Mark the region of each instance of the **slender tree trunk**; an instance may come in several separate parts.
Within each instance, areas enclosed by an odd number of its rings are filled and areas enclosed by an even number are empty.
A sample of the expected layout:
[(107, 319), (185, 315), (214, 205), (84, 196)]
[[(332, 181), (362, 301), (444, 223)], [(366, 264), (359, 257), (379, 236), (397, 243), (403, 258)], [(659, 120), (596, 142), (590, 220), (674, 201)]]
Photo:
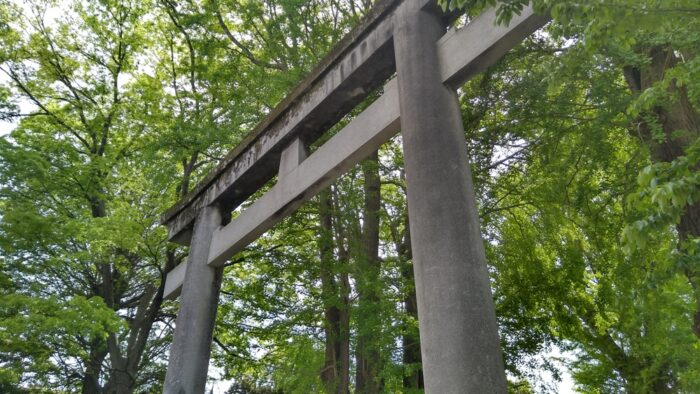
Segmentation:
[[(417, 325), (407, 325), (403, 328), (402, 343), (402, 360), (405, 371), (403, 382), (403, 386), (406, 392), (421, 390), (424, 388), (421, 361), (420, 339)], [(407, 316), (410, 321), (418, 322), (417, 301), (415, 289), (415, 281), (413, 269), (411, 262), (412, 259), (408, 216), (406, 211), (405, 215), (404, 234), (396, 249), (401, 266), (401, 275), (404, 285), (407, 289), (403, 299), (403, 303)]]
[[(89, 345), (90, 353), (89, 359), (85, 363), (85, 370), (83, 375), (81, 392), (84, 394), (92, 394), (101, 393), (103, 388), (100, 384), (100, 377), (102, 373), (102, 365), (108, 353), (107, 344), (102, 338), (94, 338)], [(107, 263), (97, 263), (96, 266), (100, 274), (101, 280), (93, 290), (97, 296), (102, 297), (109, 308), (113, 307), (113, 288), (111, 268)], [(100, 218), (106, 216), (106, 205), (103, 199), (94, 196), (89, 198), (91, 213), (93, 218)]]
[(341, 292), (343, 279), (341, 275), (340, 284), (336, 278), (337, 264), (334, 268), (334, 256), (332, 202), (330, 191), (326, 190), (319, 194), (319, 207), (320, 225), (319, 248), (321, 261), (320, 274), (322, 286), (322, 297), (324, 305), (325, 357), (324, 365), (321, 371), (321, 379), (328, 393), (349, 394), (349, 335), (348, 300)]
[(380, 344), (382, 321), (381, 322), (380, 288), (379, 229), (379, 217), (381, 200), (380, 189), (380, 179), (378, 165), (378, 156), (376, 152), (361, 164), (364, 177), (364, 204), (360, 252), (357, 261), (357, 270), (356, 279), (359, 302), (357, 325), (357, 338), (355, 354), (356, 358), (356, 393), (378, 394), (383, 386), (380, 377), (381, 365)]
[[(638, 135), (650, 148), (652, 160), (656, 162), (670, 162), (685, 154), (685, 150), (700, 137), (700, 115), (692, 105), (689, 99), (687, 90), (685, 86), (678, 86), (675, 82), (670, 84), (668, 89), (677, 101), (667, 105), (654, 108), (648, 115), (652, 118), (652, 123), (647, 119), (640, 120), (636, 131)], [(663, 79), (666, 71), (676, 65), (679, 60), (675, 53), (670, 47), (656, 46), (645, 50), (644, 54), (650, 58), (650, 63), (642, 68), (624, 67), (624, 75), (630, 88), (635, 93), (641, 93)], [(686, 207), (677, 228), (681, 243), (688, 239), (700, 236), (700, 202)], [(700, 292), (697, 287), (700, 282), (700, 270), (686, 267), (684, 272), (695, 293), (696, 307), (692, 329), (698, 339), (700, 339)]]

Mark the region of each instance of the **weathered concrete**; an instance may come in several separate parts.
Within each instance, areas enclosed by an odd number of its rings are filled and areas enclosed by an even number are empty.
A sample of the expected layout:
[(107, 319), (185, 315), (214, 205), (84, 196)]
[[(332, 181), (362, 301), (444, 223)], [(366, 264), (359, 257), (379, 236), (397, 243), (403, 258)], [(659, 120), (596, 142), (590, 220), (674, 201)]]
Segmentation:
[(495, 63), (507, 52), (549, 21), (549, 16), (535, 14), (532, 7), (528, 6), (523, 9), (520, 15), (514, 15), (508, 25), (496, 25), (496, 11), (492, 8), (486, 10), (461, 29), (447, 33), (438, 42), (438, 54), (440, 61), (440, 72), (446, 84), (456, 89), (460, 87), (469, 79)]
[(183, 262), (178, 264), (175, 268), (168, 273), (164, 290), (164, 298), (171, 300), (176, 298), (180, 295), (182, 286), (184, 282), (187, 266), (187, 262)]
[[(514, 17), (508, 27), (495, 26), (495, 14), (492, 10), (485, 12), (471, 21), (468, 25), (461, 29), (451, 31), (443, 36), (438, 42), (438, 49), (441, 78), (444, 83), (461, 84), (476, 72), (494, 63), (497, 59), (495, 55), (506, 51), (516, 45), (524, 38), (546, 22), (546, 18), (533, 14), (532, 10), (528, 8), (518, 17)], [(184, 263), (170, 273), (167, 278), (165, 295), (169, 298), (174, 298), (178, 295), (184, 279)], [(285, 164), (284, 155), (280, 162), (279, 174), (281, 179), (294, 169), (297, 165)], [(297, 138), (285, 150), (295, 145), (297, 150), (295, 157), (297, 164), (301, 162), (300, 157), (305, 155), (297, 149), (302, 149), (301, 141)], [(229, 238), (230, 243), (239, 242), (239, 244), (231, 247), (229, 254), (245, 246), (240, 243), (242, 235)], [(474, 34), (489, 38), (471, 45), (465, 45)], [(289, 205), (286, 212), (290, 212), (305, 200), (297, 200), (295, 205)], [(395, 114), (396, 118), (389, 122), (396, 122), (399, 118), (399, 113), (388, 110), (383, 115)], [(261, 223), (261, 230), (267, 229), (277, 221), (266, 224)], [(372, 124), (366, 123), (364, 127), (382, 127), (378, 123)], [(286, 201), (294, 200), (294, 195), (291, 199), (287, 196)], [(379, 129), (372, 130), (366, 132), (379, 132)], [(369, 116), (360, 114), (357, 118)], [(369, 108), (377, 108), (373, 103)], [(479, 51), (473, 49), (478, 46)], [(398, 106), (397, 102), (391, 105)], [(240, 232), (250, 231), (250, 224), (248, 230)], [(391, 90), (387, 87), (385, 91)]]
[[(293, 138), (301, 138), (308, 144), (314, 141), (372, 91), (387, 79), (395, 69), (393, 47), (393, 14), (400, 0), (383, 0), (378, 2), (365, 20), (341, 41), (316, 69), (282, 102), (183, 199), (162, 215), (161, 222), (168, 226), (170, 240), (185, 245), (189, 244), (194, 217), (201, 208), (213, 203), (218, 203), (230, 210), (245, 200), (276, 173), (280, 152)], [(546, 17), (534, 15), (529, 8), (512, 19), (509, 27), (494, 27), (492, 10), (476, 18), (443, 46), (445, 58), (441, 65), (443, 75), (451, 74), (449, 85), (458, 86), (471, 76), (492, 64), (509, 49), (546, 22)], [(435, 0), (413, 0), (418, 7), (435, 10)], [(473, 58), (468, 64), (464, 62), (465, 58)]]
[(407, 1), (400, 8), (395, 25), (394, 41), (398, 79), (411, 237), (418, 309), (421, 346), (426, 393), (444, 394), (453, 393), (507, 393), (507, 388), (495, 314), (468, 160), (460, 109), (455, 91), (443, 84), (437, 42), (444, 33), (443, 26), (435, 15), (423, 11), (413, 3)]
[(278, 174), (278, 179), (284, 178), (285, 176), (298, 167), (301, 162), (306, 159), (308, 153), (304, 144), (300, 138), (296, 138), (282, 151)]
[[(286, 98), (234, 149), (188, 195), (162, 215), (160, 223), (167, 224), (170, 240), (185, 245), (189, 244), (193, 219), (202, 207), (217, 203), (228, 209), (233, 209), (273, 177), (277, 171), (281, 151), (293, 138), (301, 138), (306, 144), (310, 144), (331, 127), (391, 76), (395, 69), (392, 43), (393, 25), (392, 13), (403, 0), (380, 0), (359, 26), (351, 31), (304, 81)], [(434, 0), (410, 0), (422, 6)]]
[(212, 337), (223, 270), (221, 267), (212, 267), (207, 264), (210, 242), (214, 230), (221, 225), (222, 218), (221, 209), (215, 206), (209, 206), (199, 212), (194, 228), (192, 246), (190, 250), (174, 337), (170, 352), (168, 368), (163, 393), (172, 394), (186, 394), (203, 393), (205, 389)]
[(209, 263), (216, 266), (223, 264), (232, 256), (299, 207), (303, 203), (328, 186), (340, 176), (377, 149), (399, 131), (397, 90), (393, 80), (386, 86), (384, 94), (339, 132), (294, 169), (279, 178), (278, 183), (252, 205), (227, 225), (214, 232), (209, 255)]

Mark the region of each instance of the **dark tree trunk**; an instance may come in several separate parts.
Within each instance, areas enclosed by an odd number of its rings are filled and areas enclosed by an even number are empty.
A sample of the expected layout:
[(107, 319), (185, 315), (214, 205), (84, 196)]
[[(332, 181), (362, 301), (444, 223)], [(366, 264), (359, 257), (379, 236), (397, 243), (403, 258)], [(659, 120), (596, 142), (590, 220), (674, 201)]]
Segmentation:
[[(402, 339), (402, 361), (408, 372), (404, 375), (403, 386), (406, 391), (412, 391), (424, 389), (422, 368), (422, 364), (419, 333), (417, 327), (404, 327)], [(415, 289), (415, 280), (413, 272), (410, 235), (408, 216), (406, 212), (405, 216), (404, 233), (402, 238), (397, 245), (397, 251), (401, 266), (401, 274), (404, 284), (408, 289), (404, 297), (403, 302), (404, 308), (409, 319), (418, 322), (417, 299)]]
[(381, 200), (380, 189), (380, 180), (378, 164), (378, 156), (376, 152), (361, 164), (364, 177), (364, 203), (361, 242), (361, 246), (357, 260), (356, 280), (359, 303), (357, 323), (357, 338), (355, 354), (356, 358), (356, 393), (378, 394), (382, 388), (380, 376), (381, 366), (380, 343), (382, 323), (381, 319), (380, 292), (379, 217)]
[[(647, 118), (640, 120), (636, 129), (639, 137), (650, 147), (651, 157), (654, 162), (670, 162), (685, 154), (685, 149), (700, 138), (700, 115), (692, 105), (689, 99), (687, 89), (683, 86), (679, 86), (675, 83), (671, 83), (668, 89), (670, 94), (676, 99), (672, 103), (654, 108), (649, 114), (658, 127), (654, 127)], [(641, 93), (663, 79), (666, 71), (676, 65), (679, 60), (671, 47), (655, 46), (642, 51), (650, 58), (650, 63), (642, 68), (624, 67), (624, 75), (630, 89), (635, 93)], [(700, 202), (685, 208), (677, 228), (681, 243), (687, 239), (700, 236)], [(700, 270), (693, 267), (685, 267), (684, 272), (696, 295), (696, 309), (692, 326), (693, 331), (700, 340), (700, 295), (697, 288), (700, 278)]]
[[(405, 208), (399, 218), (388, 223), (393, 243), (398, 257), (404, 292), (402, 303), (406, 314), (406, 319), (403, 325), (402, 342), (402, 361), (404, 370), (403, 387), (406, 393), (423, 391), (424, 387), (419, 333), (417, 324), (418, 320), (417, 301), (412, 260), (411, 239), (408, 213)], [(405, 173), (401, 169), (401, 179), (405, 183)]]
[[(137, 386), (138, 372), (147, 343), (148, 337), (154, 323), (158, 316), (163, 300), (165, 277), (163, 277), (158, 288), (148, 284), (139, 302), (134, 319), (130, 324), (126, 347), (126, 353), (124, 357), (114, 334), (110, 338), (110, 359), (112, 363), (112, 369), (106, 389), (106, 393), (133, 393)], [(174, 253), (170, 252), (168, 256), (168, 267), (174, 258)], [(171, 266), (166, 272), (173, 268)]]
[[(107, 344), (102, 338), (96, 338), (91, 341), (89, 346), (90, 354), (89, 359), (85, 361), (85, 369), (83, 375), (81, 392), (84, 394), (91, 394), (102, 393), (103, 389), (100, 383), (100, 378), (102, 374), (102, 365), (108, 353)], [(96, 266), (100, 274), (101, 282), (94, 284), (97, 286), (93, 289), (97, 296), (102, 297), (109, 308), (113, 307), (113, 293), (112, 272), (109, 264), (103, 263), (97, 263)], [(96, 196), (93, 196), (88, 199), (90, 205), (91, 213), (93, 218), (101, 218), (106, 216), (106, 205), (104, 200)]]
[(103, 340), (94, 340), (90, 345), (90, 355), (89, 360), (86, 361), (85, 369), (82, 380), (82, 386), (81, 393), (86, 394), (96, 394), (102, 392), (102, 388), (99, 383), (100, 375), (102, 371), (102, 365), (107, 354), (107, 350)]
[(328, 189), (319, 194), (319, 206), (320, 226), (319, 247), (321, 263), (320, 272), (322, 287), (322, 297), (324, 305), (325, 361), (320, 374), (327, 393), (349, 394), (349, 321), (348, 298), (343, 291), (344, 283), (342, 275), (338, 280), (334, 266), (336, 260), (334, 256), (332, 199)]

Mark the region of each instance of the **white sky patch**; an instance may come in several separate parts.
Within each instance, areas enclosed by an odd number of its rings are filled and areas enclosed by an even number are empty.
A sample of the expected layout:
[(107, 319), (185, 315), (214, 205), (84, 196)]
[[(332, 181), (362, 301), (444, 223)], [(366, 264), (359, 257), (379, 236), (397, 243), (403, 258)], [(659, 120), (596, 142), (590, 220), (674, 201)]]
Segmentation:
[(209, 373), (210, 381), (205, 391), (207, 393), (220, 394), (224, 394), (231, 386), (234, 382), (234, 380), (228, 380), (222, 379), (224, 373), (223, 369), (216, 366), (210, 361)]
[(572, 352), (563, 352), (558, 346), (553, 346), (549, 352), (543, 355), (546, 358), (553, 361), (556, 366), (559, 367), (561, 374), (561, 381), (557, 382), (549, 371), (544, 371), (538, 372), (542, 379), (542, 380), (556, 387), (556, 392), (560, 394), (572, 394), (577, 393), (573, 379), (568, 369), (565, 364), (567, 360), (569, 361), (576, 357)]
[(10, 122), (0, 121), (0, 137), (4, 136), (10, 133), (17, 126), (17, 122)]
[[(0, 137), (9, 134), (17, 125), (17, 120), (11, 122), (7, 121), (0, 120)], [(0, 85), (6, 85), (9, 79), (5, 74), (0, 72)], [(25, 110), (22, 107), (21, 110)], [(20, 102), (20, 107), (22, 106)]]
[[(4, 136), (12, 132), (19, 124), (20, 118), (15, 118), (10, 121), (4, 120), (0, 120), (0, 137)], [(20, 98), (17, 103), (19, 107), (19, 112), (26, 115), (35, 111), (37, 107), (31, 103), (26, 99)], [(0, 85), (11, 86), (11, 84), (9, 81), (9, 77), (4, 73), (0, 72)]]
[[(60, 17), (66, 13), (66, 10), (64, 10), (59, 7), (47, 7), (43, 13), (43, 20), (47, 27), (51, 27)], [(16, 128), (19, 123), (20, 118), (16, 118), (11, 121), (6, 121), (0, 120), (0, 137), (4, 136), (10, 133)], [(12, 3), (20, 8), (26, 17), (30, 17), (36, 13), (32, 8), (31, 3), (26, 1), (15, 0), (10, 2)], [(21, 114), (29, 114), (36, 110), (36, 106), (35, 106), (25, 99), (21, 99), (17, 102)], [(0, 72), (0, 85), (12, 86), (10, 79), (5, 73)]]

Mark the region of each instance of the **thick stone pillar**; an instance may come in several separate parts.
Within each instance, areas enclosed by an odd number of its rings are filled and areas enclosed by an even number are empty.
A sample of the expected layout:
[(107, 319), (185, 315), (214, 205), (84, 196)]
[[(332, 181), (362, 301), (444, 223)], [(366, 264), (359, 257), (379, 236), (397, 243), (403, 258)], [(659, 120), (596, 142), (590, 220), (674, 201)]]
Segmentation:
[(207, 264), (210, 245), (214, 230), (222, 224), (221, 210), (215, 206), (209, 206), (201, 211), (195, 221), (185, 278), (180, 299), (180, 304), (164, 387), (164, 394), (197, 394), (204, 393), (206, 382), (214, 326), (223, 271), (223, 267), (211, 267)]
[(440, 394), (455, 393), (506, 393), (507, 387), (490, 285), (464, 136), (463, 126), (456, 92), (441, 83), (436, 42), (445, 32), (444, 26), (434, 14), (421, 10), (417, 2), (406, 1), (397, 15), (394, 38), (399, 89), (402, 133), (408, 191), (408, 205), (418, 308), (421, 347), (426, 393)]

